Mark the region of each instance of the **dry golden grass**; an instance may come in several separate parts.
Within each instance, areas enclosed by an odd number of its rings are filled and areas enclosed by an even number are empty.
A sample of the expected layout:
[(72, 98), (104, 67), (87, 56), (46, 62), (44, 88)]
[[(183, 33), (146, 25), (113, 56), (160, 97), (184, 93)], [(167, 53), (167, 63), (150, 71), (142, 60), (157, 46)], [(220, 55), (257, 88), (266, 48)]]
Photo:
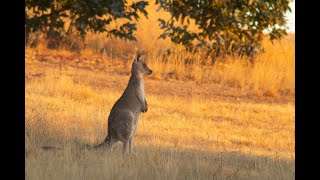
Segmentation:
[[(142, 17), (138, 23), (137, 42), (125, 42), (121, 40), (109, 39), (102, 35), (87, 35), (87, 48), (82, 48), (77, 52), (68, 51), (65, 45), (56, 50), (45, 49), (46, 40), (40, 38), (40, 44), (35, 48), (26, 47), (26, 179), (236, 179), (294, 179), (295, 171), (295, 150), (294, 133), (295, 109), (294, 100), (295, 92), (294, 35), (290, 35), (274, 44), (264, 40), (266, 52), (257, 56), (255, 67), (250, 66), (247, 60), (236, 57), (229, 57), (224, 61), (218, 61), (214, 65), (200, 54), (187, 53), (180, 45), (174, 45), (168, 40), (158, 40), (157, 38), (161, 32), (157, 21), (158, 17), (169, 18), (164, 12), (155, 12), (156, 6), (151, 2), (149, 8), (149, 19)], [(141, 118), (135, 142), (136, 155), (132, 156), (123, 155), (120, 144), (111, 152), (100, 150), (85, 150), (80, 147), (86, 144), (97, 144), (103, 140), (107, 132), (107, 119), (110, 109), (126, 87), (134, 54), (137, 48), (146, 50), (148, 66), (155, 72), (151, 76), (146, 77), (145, 86), (149, 109)], [(43, 151), (40, 146), (54, 146), (62, 148), (52, 151)], [(172, 54), (166, 54), (169, 48)]]
[[(136, 156), (123, 156), (121, 146), (117, 146), (113, 152), (107, 152), (103, 150), (81, 150), (81, 146), (87, 144), (96, 144), (102, 141), (107, 132), (107, 117), (113, 104), (121, 94), (127, 83), (129, 76), (110, 72), (93, 71), (79, 68), (62, 68), (50, 62), (40, 62), (36, 60), (26, 60), (26, 179), (33, 179), (205, 179), (294, 179), (294, 117), (294, 101), (290, 99), (255, 97), (248, 96), (235, 88), (228, 88), (213, 84), (198, 84), (194, 82), (165, 81), (146, 78), (146, 89), (149, 106), (149, 111), (142, 115), (135, 143)], [(40, 146), (56, 146), (63, 149), (51, 151), (43, 151)]]
[[(282, 40), (273, 44), (265, 39), (264, 44), (266, 52), (257, 56), (254, 67), (250, 65), (249, 61), (243, 58), (235, 57), (229, 57), (224, 60), (220, 60), (213, 64), (210, 59), (205, 59), (199, 54), (192, 54), (185, 51), (182, 47), (176, 46), (170, 52), (174, 52), (168, 55), (165, 48), (157, 51), (147, 51), (146, 59), (149, 66), (153, 68), (154, 72), (151, 79), (166, 80), (171, 79), (187, 81), (195, 81), (199, 83), (214, 83), (223, 85), (229, 87), (235, 87), (250, 92), (259, 96), (270, 96), (274, 97), (281, 96), (289, 96), (293, 97), (295, 94), (295, 58), (294, 41), (295, 39), (293, 35), (289, 35)], [(92, 70), (109, 71), (120, 73), (128, 73), (127, 69), (131, 67), (131, 62), (134, 57), (136, 44), (117, 40), (103, 40), (103, 37), (99, 38), (95, 37), (100, 40), (91, 44), (97, 44), (100, 42), (107, 42), (113, 45), (102, 45), (98, 47), (105, 47), (103, 54), (99, 53), (90, 46), (80, 51), (80, 54), (68, 51), (63, 48), (56, 50), (49, 50), (45, 48), (43, 44), (38, 46), (36, 49), (26, 48), (26, 56), (43, 61), (49, 61), (61, 64), (63, 67), (68, 66), (87, 68)]]

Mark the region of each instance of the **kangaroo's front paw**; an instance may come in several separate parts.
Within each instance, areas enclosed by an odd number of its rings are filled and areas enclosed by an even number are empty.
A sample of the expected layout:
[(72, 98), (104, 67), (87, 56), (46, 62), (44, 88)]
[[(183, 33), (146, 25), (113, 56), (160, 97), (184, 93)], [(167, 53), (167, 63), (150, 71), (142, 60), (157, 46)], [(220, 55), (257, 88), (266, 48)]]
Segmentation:
[(143, 113), (147, 112), (148, 108), (148, 106), (147, 106), (141, 110)]

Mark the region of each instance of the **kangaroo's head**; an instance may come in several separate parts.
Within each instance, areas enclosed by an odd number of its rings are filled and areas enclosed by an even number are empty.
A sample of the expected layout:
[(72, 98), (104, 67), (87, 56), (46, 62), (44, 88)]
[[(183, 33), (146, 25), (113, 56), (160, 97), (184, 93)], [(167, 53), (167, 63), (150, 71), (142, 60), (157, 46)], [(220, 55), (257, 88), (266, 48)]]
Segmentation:
[(135, 59), (134, 60), (132, 66), (132, 73), (137, 74), (145, 74), (150, 75), (152, 74), (152, 70), (148, 67), (144, 60), (143, 61), (141, 57), (143, 54), (143, 52), (138, 52)]

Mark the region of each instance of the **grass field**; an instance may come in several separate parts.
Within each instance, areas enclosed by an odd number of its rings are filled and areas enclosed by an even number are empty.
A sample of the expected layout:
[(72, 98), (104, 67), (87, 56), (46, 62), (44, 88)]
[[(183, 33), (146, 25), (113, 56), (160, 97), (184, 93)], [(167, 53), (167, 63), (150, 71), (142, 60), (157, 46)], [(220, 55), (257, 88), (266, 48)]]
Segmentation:
[[(130, 70), (128, 63), (122, 64), (114, 59), (115, 66), (103, 70), (67, 64), (68, 55), (61, 55), (61, 59), (65, 59), (64, 66), (55, 58), (55, 54), (48, 56), (38, 54), (33, 56), (34, 50), (27, 49), (26, 57), (26, 179), (33, 179), (209, 179), (294, 179), (295, 169), (294, 130), (295, 108), (293, 95), (281, 95), (277, 96), (259, 95), (241, 88), (230, 86), (220, 83), (210, 83), (191, 81), (158, 79), (151, 77), (146, 77), (145, 84), (146, 94), (149, 105), (149, 111), (142, 115), (135, 143), (136, 156), (122, 155), (121, 143), (111, 152), (100, 150), (81, 150), (81, 146), (85, 144), (97, 144), (103, 140), (107, 132), (107, 117), (113, 104), (120, 96), (127, 84), (129, 78)], [(63, 149), (53, 151), (43, 151), (40, 146), (55, 146)], [(156, 67), (149, 65), (155, 72)]]
[[(295, 179), (295, 38), (292, 34), (273, 44), (264, 39), (264, 45), (266, 52), (257, 56), (255, 65), (251, 66), (246, 59), (232, 57), (212, 63), (201, 55), (187, 52), (180, 46), (174, 45), (167, 40), (158, 40), (159, 30), (157, 20), (159, 13), (165, 18), (166, 14), (155, 11), (156, 7), (152, 3), (149, 7), (149, 19), (142, 17), (138, 23), (137, 42), (127, 42), (107, 38), (103, 35), (88, 34), (86, 47), (72, 53), (63, 44), (59, 49), (52, 50), (45, 48), (46, 41), (40, 38), (40, 43), (34, 49), (26, 45), (26, 71), (25, 75), (26, 85), (25, 91), (26, 97), (26, 132), (25, 139), (26, 179), (148, 179)], [(143, 114), (140, 120), (134, 148), (136, 155), (122, 155), (122, 144), (118, 144), (112, 152), (101, 150), (90, 150), (80, 148), (86, 144), (94, 145), (101, 142), (107, 134), (107, 120), (111, 107), (121, 95), (129, 80), (131, 64), (137, 49), (145, 49), (148, 66), (153, 70), (153, 74), (145, 78), (145, 90), (149, 108), (147, 113)], [(54, 146), (59, 148), (54, 150), (42, 150), (41, 146)]]

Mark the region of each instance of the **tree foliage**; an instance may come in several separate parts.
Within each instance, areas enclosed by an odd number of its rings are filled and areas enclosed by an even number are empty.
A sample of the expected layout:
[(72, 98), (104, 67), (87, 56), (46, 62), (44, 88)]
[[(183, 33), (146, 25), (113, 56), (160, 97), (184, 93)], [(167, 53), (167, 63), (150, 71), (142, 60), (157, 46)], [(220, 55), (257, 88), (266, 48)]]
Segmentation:
[[(218, 56), (232, 55), (251, 56), (263, 50), (262, 46), (263, 30), (269, 29), (270, 40), (272, 41), (286, 35), (286, 29), (285, 12), (291, 11), (288, 0), (155, 0), (159, 6), (158, 10), (163, 9), (171, 14), (171, 18), (166, 21), (159, 17), (160, 27), (164, 30), (159, 38), (170, 38), (172, 42), (184, 45), (189, 51), (196, 51), (200, 48), (207, 50), (207, 55), (211, 55), (213, 59)], [(56, 0), (52, 1), (32, 0), (25, 0), (26, 7), (25, 20), (27, 38), (30, 32), (43, 32), (49, 40), (49, 46), (55, 47), (63, 37), (72, 33), (84, 38), (87, 32), (100, 33), (105, 33), (109, 36), (117, 37), (129, 40), (136, 40), (133, 32), (137, 30), (136, 24), (131, 21), (134, 19), (139, 20), (139, 12), (147, 17), (146, 7), (149, 3), (145, 1), (138, 1), (130, 4), (125, 0)], [(118, 24), (116, 28), (111, 28), (110, 24), (119, 19), (123, 22)], [(190, 29), (191, 22), (195, 24), (198, 29)]]
[[(145, 9), (149, 2), (141, 1), (130, 4), (125, 0), (56, 0), (52, 1), (34, 0), (26, 0), (25, 3), (26, 7), (25, 16), (25, 20), (26, 36), (31, 32), (35, 32), (40, 31), (45, 33), (50, 43), (47, 45), (53, 47), (57, 46), (57, 42), (64, 36), (73, 32), (84, 38), (87, 32), (99, 33), (104, 32), (109, 36), (117, 37), (129, 40), (136, 40), (133, 33), (136, 31), (136, 24), (131, 22), (134, 19), (138, 20), (139, 18), (138, 12), (140, 12), (147, 17), (147, 12)], [(125, 20), (127, 21), (116, 28), (107, 27), (111, 22), (119, 19)]]
[[(189, 50), (197, 50), (199, 47), (208, 49), (208, 53), (213, 57), (222, 56), (229, 54), (236, 54), (242, 56), (251, 56), (263, 50), (261, 43), (263, 35), (263, 30), (270, 29), (270, 40), (272, 41), (286, 35), (286, 29), (285, 12), (291, 11), (288, 0), (156, 0), (156, 4), (159, 4), (159, 9), (163, 9), (171, 14), (171, 19), (167, 21), (159, 18), (160, 26), (164, 31), (159, 38), (170, 38), (172, 42), (183, 45)], [(193, 19), (199, 30), (190, 30), (189, 26)]]

